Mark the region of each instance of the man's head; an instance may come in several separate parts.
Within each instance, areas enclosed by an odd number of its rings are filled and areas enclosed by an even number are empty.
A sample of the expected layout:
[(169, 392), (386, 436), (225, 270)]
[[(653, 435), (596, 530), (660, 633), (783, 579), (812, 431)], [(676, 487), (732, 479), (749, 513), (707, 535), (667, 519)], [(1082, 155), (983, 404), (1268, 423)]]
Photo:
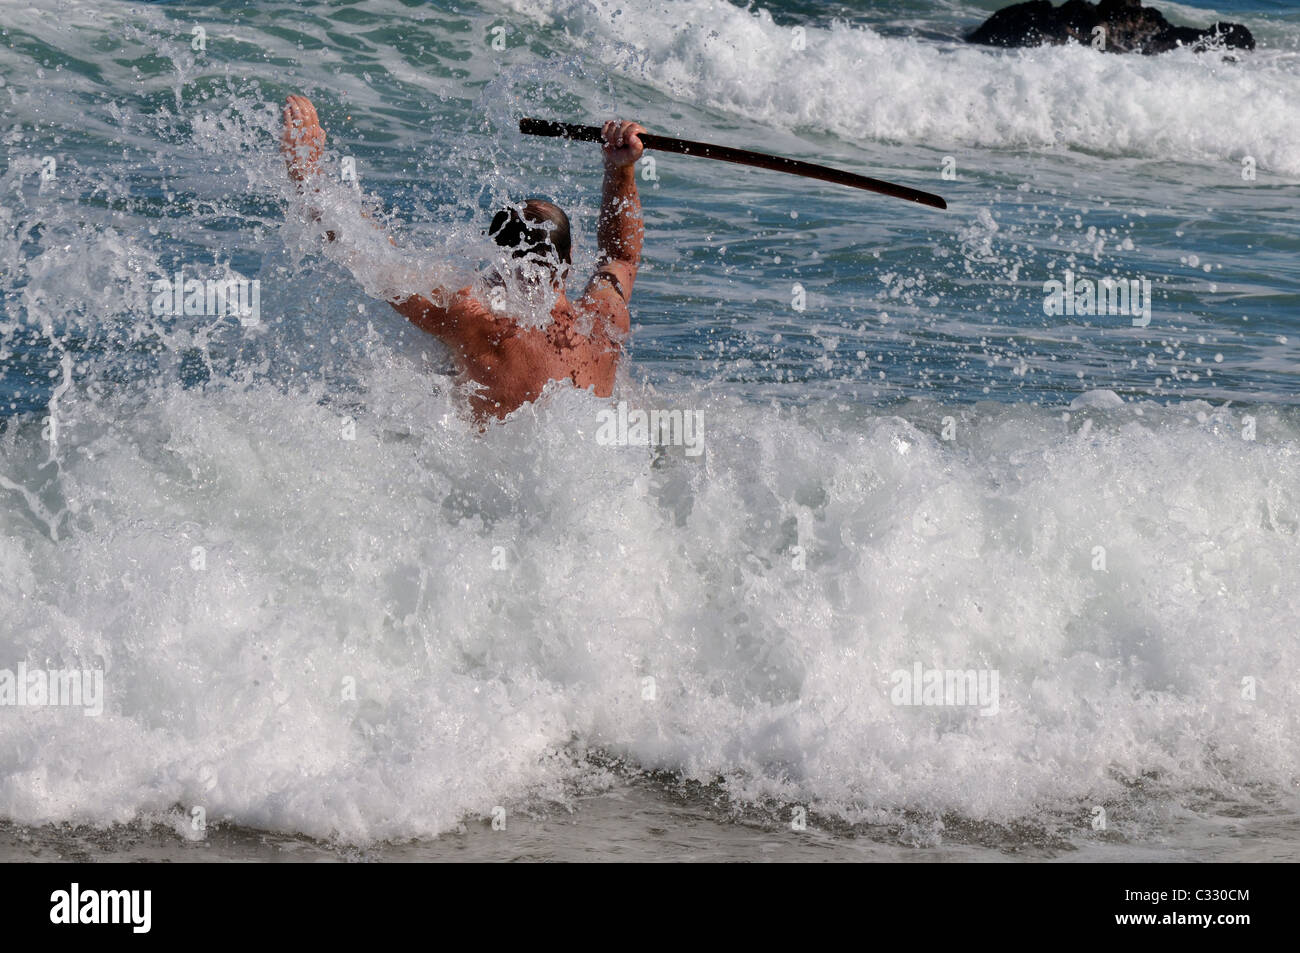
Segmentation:
[(571, 241), (570, 224), (567, 214), (555, 204), (542, 199), (530, 198), (523, 203), (522, 209), (511, 206), (502, 209), (493, 217), (488, 233), (497, 245), (511, 250), (514, 257), (530, 259), (548, 265), (558, 280), (571, 262)]

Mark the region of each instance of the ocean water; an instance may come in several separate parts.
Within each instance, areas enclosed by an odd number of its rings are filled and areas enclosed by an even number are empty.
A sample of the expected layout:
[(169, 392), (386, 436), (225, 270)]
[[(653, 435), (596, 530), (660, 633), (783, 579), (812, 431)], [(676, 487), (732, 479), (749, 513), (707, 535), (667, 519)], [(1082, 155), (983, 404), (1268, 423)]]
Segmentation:
[[(155, 4), (40, 0), (0, 8), (0, 670), (99, 670), (103, 709), (0, 704), (0, 859), (578, 859), (1199, 860), (1300, 858), (1300, 360), (1300, 11), (1285, 3), (1156, 4), (1178, 23), (1245, 22), (1260, 43), (1254, 53), (1116, 57), (1085, 48), (992, 51), (959, 42), (996, 2), (730, 3), (719, 0)], [(486, 218), (503, 200), (545, 194), (571, 211), (579, 273), (591, 269), (601, 166), (595, 146), (521, 137), (520, 115), (593, 123), (620, 114), (659, 132), (801, 157), (945, 195), (947, 212), (788, 176), (666, 154), (640, 170), (647, 234), (626, 362), (612, 401), (561, 387), (482, 432), (468, 420), (444, 351), (373, 296), (466, 279), (486, 256)], [(347, 238), (325, 251), (294, 205), (277, 148), (280, 103), (290, 91), (313, 97), (328, 133), (326, 216)], [(174, 276), (257, 280), (257, 317), (158, 314), (155, 281)], [(702, 422), (702, 450), (605, 445), (599, 424), (618, 404), (683, 412)], [(1046, 314), (1044, 284), (1073, 278), (1138, 282), (1150, 314)], [(898, 682), (916, 669), (996, 674), (996, 706), (896, 704)]]

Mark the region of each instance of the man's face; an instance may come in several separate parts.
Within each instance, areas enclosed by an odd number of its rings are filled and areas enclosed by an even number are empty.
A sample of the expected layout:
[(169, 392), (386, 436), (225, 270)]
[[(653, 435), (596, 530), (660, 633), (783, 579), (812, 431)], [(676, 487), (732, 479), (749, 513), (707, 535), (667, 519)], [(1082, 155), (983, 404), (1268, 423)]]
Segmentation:
[[(500, 275), (509, 276), (521, 289), (540, 286), (562, 288), (568, 271), (567, 257), (570, 240), (567, 219), (562, 210), (545, 201), (529, 199), (523, 213), (512, 207), (500, 210), (494, 216), (486, 233), (503, 249), (496, 268)], [(563, 224), (554, 221), (557, 215)], [(563, 258), (559, 249), (566, 249)]]
[(563, 277), (558, 277), (551, 260), (535, 254), (512, 255), (507, 248), (502, 250), (487, 277), (486, 299), (495, 313), (508, 314), (527, 326), (540, 326), (548, 320), (554, 308), (564, 294)]
[(562, 286), (566, 267), (552, 254), (547, 257), (533, 250), (522, 255), (517, 255), (510, 260), (511, 270), (515, 279), (522, 288), (538, 288), (550, 285)]

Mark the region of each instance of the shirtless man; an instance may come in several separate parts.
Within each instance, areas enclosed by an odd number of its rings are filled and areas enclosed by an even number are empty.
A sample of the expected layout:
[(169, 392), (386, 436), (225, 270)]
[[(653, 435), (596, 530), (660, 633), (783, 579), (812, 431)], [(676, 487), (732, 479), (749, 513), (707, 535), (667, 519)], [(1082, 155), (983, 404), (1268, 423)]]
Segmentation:
[[(631, 330), (628, 301), (636, 275), (642, 246), (643, 223), (633, 170), (644, 149), (638, 135), (646, 131), (635, 122), (610, 120), (603, 127), (604, 178), (597, 236), (600, 254), (597, 270), (577, 302), (568, 301), (564, 289), (571, 257), (569, 220), (563, 210), (548, 201), (529, 199), (520, 211), (510, 207), (497, 212), (489, 231), (496, 244), (512, 249), (512, 256), (536, 263), (559, 296), (551, 312), (553, 323), (543, 328), (527, 328), (475, 297), (471, 286), (447, 295), (436, 289), (427, 296), (416, 294), (388, 302), (416, 326), (447, 343), (463, 376), (477, 386), (469, 401), (477, 417), (503, 418), (526, 402), (536, 399), (550, 380), (565, 381), (603, 397), (611, 395), (622, 342)], [(282, 147), (290, 176), (302, 186), (318, 173), (325, 136), (312, 103), (303, 96), (289, 96), (285, 107)]]

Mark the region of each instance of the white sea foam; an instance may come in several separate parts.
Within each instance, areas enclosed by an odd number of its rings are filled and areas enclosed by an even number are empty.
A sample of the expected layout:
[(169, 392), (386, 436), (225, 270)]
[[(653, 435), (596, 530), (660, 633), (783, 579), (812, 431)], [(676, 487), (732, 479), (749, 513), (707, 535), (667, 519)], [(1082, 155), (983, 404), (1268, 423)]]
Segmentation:
[[(690, 396), (711, 421), (705, 456), (652, 466), (647, 447), (603, 447), (594, 439), (601, 400), (566, 390), (479, 436), (408, 361), (376, 350), (350, 441), (338, 407), (266, 386), (159, 390), (145, 407), (68, 403), (80, 436), (61, 448), (63, 473), (43, 497), (52, 513), (66, 507), (59, 543), (16, 497), (0, 514), (0, 643), (10, 655), (104, 668), (104, 715), (0, 710), (0, 815), (19, 821), (116, 821), (201, 805), (210, 819), (361, 840), (430, 834), (538, 791), (557, 795), (579, 752), (595, 749), (701, 779), (725, 778), (736, 795), (785, 797), (857, 820), (908, 809), (1008, 821), (1120, 799), (1138, 777), (1149, 789), (1235, 791), (1242, 785), (1287, 786), (1297, 773), (1300, 593), (1289, 583), (1300, 552), (1300, 445), (1283, 418), (1261, 418), (1256, 442), (1242, 440), (1238, 413), (1210, 408), (1109, 407), (1081, 422), (1022, 407), (985, 407), (957, 419), (955, 441), (939, 438), (940, 407), (844, 420)], [(929, 668), (999, 672), (999, 714), (891, 704), (890, 673), (919, 663)], [(37, 485), (44, 449), (32, 429), (12, 428), (0, 443), (0, 473)]]

